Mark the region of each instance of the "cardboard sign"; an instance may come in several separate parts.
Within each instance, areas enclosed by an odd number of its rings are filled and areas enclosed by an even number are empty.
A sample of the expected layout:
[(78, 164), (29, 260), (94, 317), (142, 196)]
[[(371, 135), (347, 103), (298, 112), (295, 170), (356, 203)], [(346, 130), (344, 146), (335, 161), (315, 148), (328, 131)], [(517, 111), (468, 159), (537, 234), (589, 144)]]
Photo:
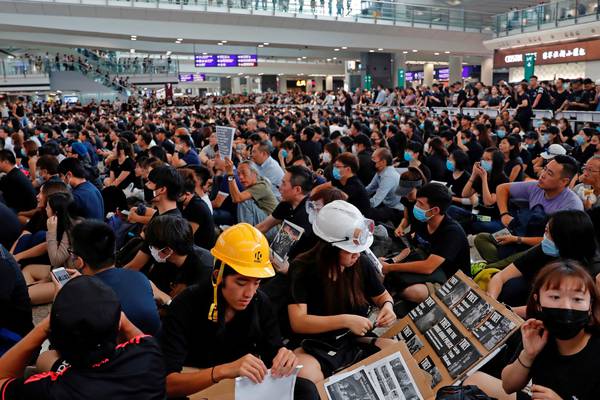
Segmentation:
[(434, 400), (434, 395), (430, 387), (430, 380), (427, 374), (423, 372), (411, 356), (405, 342), (398, 342), (392, 346), (388, 347), (317, 384), (318, 389), (321, 399), (326, 400), (337, 398), (340, 391), (347, 391), (348, 398), (370, 400), (375, 400), (386, 397), (413, 400)]
[(519, 328), (523, 320), (485, 293), (469, 278), (460, 271), (437, 290), (430, 290), (431, 295), (381, 336), (385, 338), (396, 338), (405, 342), (410, 353), (421, 368), (432, 376), (432, 387), (435, 392), (441, 387), (452, 384), (463, 379), (476, 368), (507, 340), (510, 335)]
[(227, 158), (231, 159), (232, 153), (233, 141), (236, 129), (231, 127), (220, 126), (216, 126), (216, 133), (218, 145), (218, 150), (221, 158), (223, 159)]

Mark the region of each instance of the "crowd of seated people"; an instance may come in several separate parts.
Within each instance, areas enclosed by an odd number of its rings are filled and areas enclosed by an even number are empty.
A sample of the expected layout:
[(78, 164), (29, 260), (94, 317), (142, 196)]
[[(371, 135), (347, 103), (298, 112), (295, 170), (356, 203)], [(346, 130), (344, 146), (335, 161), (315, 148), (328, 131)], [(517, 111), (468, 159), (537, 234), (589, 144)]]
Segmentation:
[[(462, 84), (416, 91), (380, 89), (371, 94), (275, 94), (178, 99), (170, 104), (155, 98), (133, 98), (117, 104), (104, 101), (85, 105), (31, 104), (24, 98), (8, 106), (0, 124), (0, 294), (4, 306), (0, 326), (0, 392), (5, 399), (85, 398), (146, 399), (183, 398), (225, 380), (241, 376), (262, 383), (269, 368), (274, 377), (289, 375), (302, 364), (294, 392), (297, 399), (318, 399), (315, 383), (395, 342), (372, 335), (373, 327), (388, 327), (429, 296), (430, 285), (439, 285), (461, 270), (491, 296), (512, 307), (526, 322), (512, 340), (514, 356), (498, 370), (483, 370), (468, 381), (498, 400), (527, 398), (523, 390), (532, 379), (531, 399), (596, 399), (600, 386), (594, 374), (600, 366), (600, 254), (597, 243), (600, 226), (600, 129), (595, 123), (549, 118), (532, 124), (531, 109), (595, 110), (597, 94), (587, 80), (541, 84), (534, 78), (513, 88), (507, 85), (462, 89)], [(279, 231), (290, 224), (303, 230), (282, 258), (270, 252)], [(498, 107), (498, 118), (433, 111), (432, 106)], [(233, 127), (235, 132), (230, 155), (218, 146), (216, 126)], [(49, 316), (34, 324), (31, 307), (50, 304)], [(370, 248), (380, 260), (382, 271), (364, 254)], [(338, 348), (334, 358), (324, 348)], [(50, 350), (39, 351), (46, 339)]]

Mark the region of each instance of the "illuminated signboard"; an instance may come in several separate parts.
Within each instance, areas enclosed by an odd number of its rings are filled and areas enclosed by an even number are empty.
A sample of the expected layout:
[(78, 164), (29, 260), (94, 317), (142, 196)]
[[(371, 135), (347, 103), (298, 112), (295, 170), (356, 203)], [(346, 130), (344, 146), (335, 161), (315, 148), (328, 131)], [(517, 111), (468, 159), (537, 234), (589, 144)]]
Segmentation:
[[(434, 79), (440, 81), (445, 81), (449, 80), (449, 68), (440, 68), (434, 70)], [(407, 71), (405, 76), (407, 82), (411, 82), (417, 80), (424, 80), (424, 71)], [(462, 74), (462, 78), (468, 78), (473, 76), (476, 72), (472, 66), (463, 66)]]
[(216, 55), (195, 55), (194, 63), (196, 67), (200, 68), (215, 67), (256, 67), (258, 64), (256, 54), (240, 55), (234, 55), (218, 54)]
[(202, 82), (206, 80), (206, 75), (204, 74), (187, 73), (183, 74), (179, 73), (179, 82)]
[(597, 39), (567, 43), (563, 43), (496, 50), (494, 56), (494, 68), (518, 67), (522, 67), (526, 56), (532, 54), (535, 58), (535, 65), (543, 65), (587, 61), (600, 60), (600, 41)]

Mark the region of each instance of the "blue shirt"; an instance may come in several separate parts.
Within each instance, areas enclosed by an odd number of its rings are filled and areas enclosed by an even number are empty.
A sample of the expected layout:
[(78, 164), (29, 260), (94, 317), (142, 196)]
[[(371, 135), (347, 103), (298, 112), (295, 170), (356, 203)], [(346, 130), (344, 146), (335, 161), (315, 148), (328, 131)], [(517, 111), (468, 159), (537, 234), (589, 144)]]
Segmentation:
[(200, 165), (200, 160), (198, 154), (192, 149), (191, 149), (183, 156), (182, 160), (186, 162), (187, 165)]
[(130, 321), (145, 334), (155, 335), (158, 331), (160, 327), (160, 321), (150, 282), (147, 277), (140, 272), (128, 269), (120, 268), (111, 268), (94, 275), (102, 280), (105, 284), (113, 289), (119, 298), (122, 310)]
[(254, 163), (260, 175), (268, 179), (271, 183), (272, 190), (275, 195), (278, 199), (280, 198), (279, 187), (281, 183), (284, 173), (283, 169), (281, 167), (272, 157), (268, 157), (266, 161), (261, 165)]
[(400, 197), (396, 192), (400, 180), (400, 176), (393, 166), (387, 166), (383, 171), (376, 173), (369, 184), (366, 188), (367, 193), (371, 196), (370, 201), (372, 207), (374, 208), (382, 204), (388, 207), (402, 209), (400, 202)]
[(87, 181), (86, 181), (72, 189), (73, 198), (80, 216), (86, 218), (96, 219), (104, 222), (104, 205), (102, 196), (99, 190), (94, 185)]

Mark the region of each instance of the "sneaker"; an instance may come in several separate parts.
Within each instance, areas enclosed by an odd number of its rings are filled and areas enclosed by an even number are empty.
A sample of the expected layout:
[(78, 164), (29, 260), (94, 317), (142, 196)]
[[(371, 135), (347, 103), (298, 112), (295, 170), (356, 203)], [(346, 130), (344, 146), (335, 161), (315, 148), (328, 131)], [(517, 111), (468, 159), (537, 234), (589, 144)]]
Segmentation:
[(477, 261), (479, 262), (474, 262), (472, 263), (470, 268), (471, 276), (473, 277), (475, 276), (484, 269), (486, 268), (488, 263), (485, 261)]

